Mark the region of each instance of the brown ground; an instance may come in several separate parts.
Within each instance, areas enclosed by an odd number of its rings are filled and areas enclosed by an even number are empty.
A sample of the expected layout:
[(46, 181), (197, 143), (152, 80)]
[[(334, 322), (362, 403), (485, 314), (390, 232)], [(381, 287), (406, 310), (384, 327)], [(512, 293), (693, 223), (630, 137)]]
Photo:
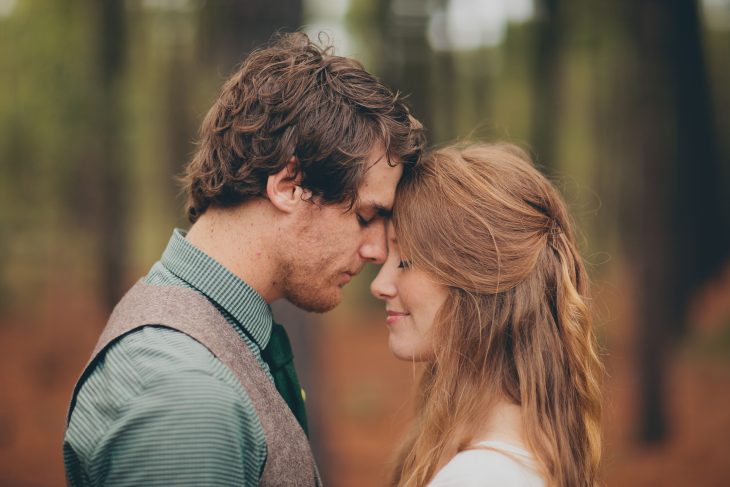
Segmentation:
[[(92, 346), (104, 315), (94, 303), (79, 298), (84, 295), (61, 288), (53, 291), (44, 312), (37, 313), (32, 323), (7, 318), (0, 322), (0, 391), (0, 484), (7, 486), (59, 486), (64, 484), (61, 448), (65, 409), (72, 385)], [(606, 388), (606, 446), (603, 467), (604, 484), (610, 486), (730, 486), (730, 360), (726, 357), (683, 352), (675, 354), (670, 370), (668, 403), (672, 422), (672, 437), (665, 445), (653, 448), (642, 448), (633, 443), (633, 374), (628, 354), (613, 351), (609, 361), (610, 379)], [(326, 322), (317, 327), (318, 361), (323, 365), (317, 393), (328, 399), (320, 403), (321, 433), (323, 473), (330, 486), (366, 486), (383, 485), (387, 474), (387, 464), (403, 431), (410, 408), (408, 401), (418, 370), (391, 357), (386, 346), (386, 332), (378, 317), (371, 317), (360, 323), (351, 323), (347, 326)]]

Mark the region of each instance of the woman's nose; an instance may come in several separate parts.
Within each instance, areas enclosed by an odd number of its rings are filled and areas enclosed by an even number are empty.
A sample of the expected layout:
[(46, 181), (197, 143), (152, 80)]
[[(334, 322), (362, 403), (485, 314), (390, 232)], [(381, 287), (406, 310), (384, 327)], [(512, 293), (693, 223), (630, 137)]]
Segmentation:
[(377, 275), (370, 285), (371, 292), (377, 299), (386, 300), (394, 297), (397, 292), (388, 268), (388, 261), (380, 269)]

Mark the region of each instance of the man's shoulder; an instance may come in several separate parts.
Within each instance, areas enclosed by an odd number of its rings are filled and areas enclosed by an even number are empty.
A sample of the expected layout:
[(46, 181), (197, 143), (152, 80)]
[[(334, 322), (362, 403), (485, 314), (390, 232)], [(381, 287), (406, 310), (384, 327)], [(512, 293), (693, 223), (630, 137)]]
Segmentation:
[(163, 327), (146, 326), (130, 333), (111, 345), (106, 353), (81, 385), (65, 439), (78, 450), (87, 454), (96, 451), (99, 443), (105, 441), (105, 432), (119, 428), (131, 418), (143, 417), (146, 423), (174, 418), (181, 428), (186, 421), (195, 423), (196, 427), (207, 424), (209, 430), (214, 430), (217, 423), (204, 421), (207, 416), (239, 424), (241, 431), (250, 431), (253, 436), (259, 438), (261, 428), (255, 409), (248, 395), (233, 374), (201, 344), (183, 333)]
[(201, 389), (238, 398), (246, 406), (250, 406), (250, 399), (232, 372), (213, 355), (205, 346), (181, 332), (167, 328), (155, 326), (145, 326), (129, 333), (110, 345), (101, 359), (96, 361), (85, 380), (80, 386), (72, 420), (76, 417), (99, 416), (102, 421), (113, 421), (122, 412), (143, 402), (143, 396), (148, 396), (150, 390), (162, 387), (166, 384), (175, 384), (181, 390), (159, 397), (169, 401), (173, 407), (193, 393), (193, 389)]
[[(218, 382), (238, 390), (240, 385), (228, 368), (219, 361), (205, 346), (184, 333), (168, 328), (157, 326), (144, 326), (120, 338), (109, 346), (101, 360), (97, 362), (86, 381), (95, 380), (102, 383), (108, 382), (122, 384), (129, 389), (131, 395), (157, 382), (186, 376), (209, 377), (211, 382)], [(107, 386), (114, 387), (114, 383)]]
[(217, 397), (227, 397), (231, 403), (240, 403), (247, 406), (251, 403), (247, 394), (230, 370), (223, 364), (203, 345), (184, 333), (168, 328), (156, 326), (144, 326), (122, 337), (110, 345), (104, 355), (93, 367), (78, 393), (76, 409), (107, 411), (112, 417), (114, 411), (121, 414), (151, 399), (170, 403), (166, 407), (174, 409), (185, 403), (196, 403), (202, 390)]
[[(166, 328), (147, 326), (126, 335), (112, 345), (81, 387), (64, 441), (64, 451), (67, 475), (96, 475), (109, 469), (115, 461), (120, 465), (116, 470), (117, 475), (130, 473), (122, 465), (133, 464), (153, 478), (162, 467), (178, 472), (194, 466), (197, 473), (205, 477), (207, 466), (222, 464), (230, 467), (236, 479), (241, 475), (257, 475), (265, 458), (265, 440), (260, 420), (248, 395), (231, 372), (202, 345), (185, 334)], [(210, 446), (227, 444), (225, 451)]]
[(160, 326), (149, 325), (137, 329), (120, 338), (108, 347), (103, 361), (104, 365), (121, 361), (128, 361), (133, 363), (135, 368), (144, 379), (149, 380), (154, 379), (156, 375), (187, 370), (211, 371), (211, 365), (215, 359), (213, 355), (205, 346), (186, 334), (176, 330)]

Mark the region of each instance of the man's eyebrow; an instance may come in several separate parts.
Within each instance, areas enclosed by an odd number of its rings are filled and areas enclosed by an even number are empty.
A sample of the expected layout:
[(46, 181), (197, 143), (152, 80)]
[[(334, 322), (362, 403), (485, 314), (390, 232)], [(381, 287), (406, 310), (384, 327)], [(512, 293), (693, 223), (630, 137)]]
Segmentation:
[(363, 201), (358, 205), (362, 208), (371, 208), (375, 211), (376, 215), (382, 218), (386, 219), (390, 219), (392, 215), (392, 209), (378, 203), (370, 201)]

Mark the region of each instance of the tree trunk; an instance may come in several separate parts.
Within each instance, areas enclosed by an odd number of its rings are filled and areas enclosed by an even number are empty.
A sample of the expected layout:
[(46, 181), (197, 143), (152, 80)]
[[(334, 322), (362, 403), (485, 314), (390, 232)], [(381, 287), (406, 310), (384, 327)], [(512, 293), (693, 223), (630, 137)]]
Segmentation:
[(215, 67), (218, 74), (226, 77), (241, 62), (247, 53), (269, 40), (276, 31), (293, 32), (303, 24), (303, 0), (248, 0), (244, 2), (236, 0), (217, 0), (206, 2), (201, 12), (200, 23), (201, 40), (198, 58)]
[(103, 0), (97, 3), (91, 2), (97, 10), (98, 53), (99, 104), (97, 108), (99, 120), (99, 158), (95, 163), (97, 180), (91, 184), (99, 185), (94, 193), (98, 196), (95, 227), (98, 234), (101, 283), (101, 297), (103, 303), (109, 311), (121, 297), (126, 287), (126, 260), (127, 254), (126, 229), (127, 203), (124, 197), (124, 183), (125, 173), (122, 168), (121, 140), (122, 130), (122, 105), (120, 85), (123, 73), (126, 41), (124, 3), (116, 0)]
[(636, 82), (632, 105), (636, 108), (630, 127), (640, 163), (641, 187), (634, 203), (634, 244), (630, 252), (638, 273), (639, 324), (637, 350), (640, 373), (639, 405), (640, 413), (640, 440), (649, 443), (659, 442), (669, 434), (665, 406), (666, 359), (677, 338), (685, 331), (687, 306), (691, 294), (728, 255), (726, 223), (720, 212), (719, 173), (717, 153), (696, 5), (688, 0), (654, 1), (628, 2), (627, 12), (636, 49)]
[(549, 171), (555, 171), (555, 145), (557, 137), (562, 105), (560, 98), (561, 92), (561, 59), (560, 52), (561, 32), (566, 28), (563, 24), (559, 0), (541, 0), (536, 2), (537, 14), (533, 67), (533, 111), (531, 135), (531, 140), (537, 163)]
[[(675, 196), (672, 208), (675, 223), (676, 261), (678, 277), (674, 291), (674, 298), (669, 301), (677, 307), (673, 311), (684, 316), (689, 300), (696, 289), (709, 278), (713, 277), (730, 256), (729, 223), (722, 199), (722, 187), (723, 177), (712, 108), (711, 95), (702, 43), (701, 26), (696, 2), (673, 0), (674, 14), (672, 18), (673, 67), (676, 132), (676, 163)], [(674, 336), (679, 337), (685, 332), (686, 320), (675, 322)]]

